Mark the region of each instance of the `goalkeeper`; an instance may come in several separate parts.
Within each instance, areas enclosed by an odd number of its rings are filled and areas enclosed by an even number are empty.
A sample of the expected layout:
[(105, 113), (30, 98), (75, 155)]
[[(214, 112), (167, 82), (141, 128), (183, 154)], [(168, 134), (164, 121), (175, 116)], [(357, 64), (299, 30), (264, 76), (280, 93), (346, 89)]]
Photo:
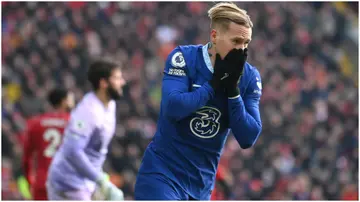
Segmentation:
[(71, 113), (71, 118), (64, 132), (64, 139), (58, 151), (52, 161), (47, 180), (47, 191), (49, 200), (91, 200), (91, 196), (97, 188), (104, 196), (105, 200), (124, 200), (123, 192), (119, 189), (107, 179), (106, 174), (102, 171), (102, 167), (105, 161), (109, 144), (115, 133), (116, 121), (116, 105), (115, 101), (121, 97), (122, 93), (122, 88), (125, 83), (119, 64), (104, 60), (100, 60), (93, 63), (90, 67), (88, 73), (88, 79), (92, 85), (94, 90), (86, 94)]
[(246, 149), (254, 145), (260, 134), (262, 127), (259, 109), (259, 104), (261, 93), (261, 80), (258, 70), (247, 62), (247, 48), (252, 36), (252, 23), (245, 11), (230, 3), (219, 3), (208, 11), (211, 22), (210, 42), (205, 45), (199, 45), (179, 46), (172, 51), (168, 57), (165, 66), (162, 88), (162, 98), (157, 130), (153, 140), (146, 149), (138, 175), (135, 187), (135, 200), (209, 200), (215, 183), (215, 177), (218, 164), (227, 136), (231, 130), (241, 148)]

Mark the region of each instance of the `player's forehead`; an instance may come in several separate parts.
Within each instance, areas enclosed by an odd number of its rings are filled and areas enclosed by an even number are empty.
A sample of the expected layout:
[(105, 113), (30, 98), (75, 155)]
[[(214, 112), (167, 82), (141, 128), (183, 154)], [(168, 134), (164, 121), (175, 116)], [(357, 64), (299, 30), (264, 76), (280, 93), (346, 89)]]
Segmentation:
[(227, 35), (231, 38), (238, 38), (244, 40), (251, 40), (252, 36), (252, 28), (250, 28), (237, 24), (233, 22), (232, 21), (229, 25), (227, 32)]
[(111, 72), (111, 76), (118, 77), (122, 76), (122, 73), (120, 68), (116, 68), (112, 70), (114, 71)]

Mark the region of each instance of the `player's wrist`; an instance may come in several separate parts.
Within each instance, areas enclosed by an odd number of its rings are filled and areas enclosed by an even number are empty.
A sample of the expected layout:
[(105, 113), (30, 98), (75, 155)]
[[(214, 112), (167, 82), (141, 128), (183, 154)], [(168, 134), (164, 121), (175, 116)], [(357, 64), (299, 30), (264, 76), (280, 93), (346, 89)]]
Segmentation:
[(103, 185), (107, 182), (109, 181), (109, 177), (107, 173), (101, 172), (103, 173), (99, 174), (98, 179), (97, 177), (96, 183), (99, 185)]
[(233, 98), (240, 95), (240, 91), (239, 86), (240, 77), (237, 75), (232, 74), (228, 79), (223, 81), (223, 86), (225, 90), (226, 94), (228, 97), (229, 98)]
[(227, 89), (227, 94), (228, 98), (233, 99), (238, 97), (239, 95), (240, 97), (240, 91), (239, 87), (234, 87), (236, 88)]
[(103, 173), (101, 178), (98, 181), (98, 185), (100, 189), (100, 191), (104, 196), (106, 201), (107, 200), (114, 200), (119, 201), (124, 200), (124, 195), (121, 189), (120, 189), (109, 180), (109, 176), (105, 173)]
[(101, 173), (96, 183), (97, 184), (100, 191), (105, 197), (107, 199), (107, 201), (111, 194), (111, 189), (113, 189), (112, 183), (111, 183), (107, 174), (105, 173)]

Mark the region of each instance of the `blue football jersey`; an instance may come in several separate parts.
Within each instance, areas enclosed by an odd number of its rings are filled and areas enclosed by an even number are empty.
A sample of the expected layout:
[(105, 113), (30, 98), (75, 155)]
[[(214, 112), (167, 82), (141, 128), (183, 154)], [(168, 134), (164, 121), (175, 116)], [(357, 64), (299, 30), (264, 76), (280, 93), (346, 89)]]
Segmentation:
[(162, 89), (161, 107), (156, 134), (146, 150), (139, 173), (161, 173), (177, 184), (191, 197), (195, 199), (208, 199), (214, 186), (215, 178), (220, 156), (228, 135), (231, 129), (242, 149), (250, 147), (256, 142), (261, 130), (261, 122), (259, 110), (259, 104), (261, 93), (261, 80), (258, 70), (247, 62), (244, 68), (244, 73), (239, 84), (241, 95), (231, 99), (227, 97), (225, 93), (215, 93), (208, 82), (212, 77), (213, 69), (208, 52), (208, 45), (191, 45), (189, 46), (179, 46), (170, 53), (165, 65)]

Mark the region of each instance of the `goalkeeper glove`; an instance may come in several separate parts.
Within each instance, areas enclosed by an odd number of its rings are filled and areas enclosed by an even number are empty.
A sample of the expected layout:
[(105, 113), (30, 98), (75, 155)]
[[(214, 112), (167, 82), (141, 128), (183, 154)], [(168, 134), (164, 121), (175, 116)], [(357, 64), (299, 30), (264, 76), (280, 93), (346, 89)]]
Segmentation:
[(113, 183), (111, 183), (107, 174), (103, 174), (97, 182), (98, 185), (102, 194), (105, 196), (105, 200), (109, 200), (116, 201), (124, 200), (124, 195), (122, 191), (123, 190), (118, 189)]
[(221, 86), (225, 89), (225, 93), (226, 91), (228, 97), (235, 97), (241, 94), (238, 86), (240, 79), (240, 78), (243, 74), (244, 68), (245, 63), (247, 59), (247, 51), (246, 47), (243, 51), (243, 49), (233, 49), (226, 55), (224, 59), (221, 59), (220, 55), (218, 53), (216, 56), (215, 68), (219, 68), (223, 69), (224, 73), (223, 75), (224, 75), (221, 79)]

